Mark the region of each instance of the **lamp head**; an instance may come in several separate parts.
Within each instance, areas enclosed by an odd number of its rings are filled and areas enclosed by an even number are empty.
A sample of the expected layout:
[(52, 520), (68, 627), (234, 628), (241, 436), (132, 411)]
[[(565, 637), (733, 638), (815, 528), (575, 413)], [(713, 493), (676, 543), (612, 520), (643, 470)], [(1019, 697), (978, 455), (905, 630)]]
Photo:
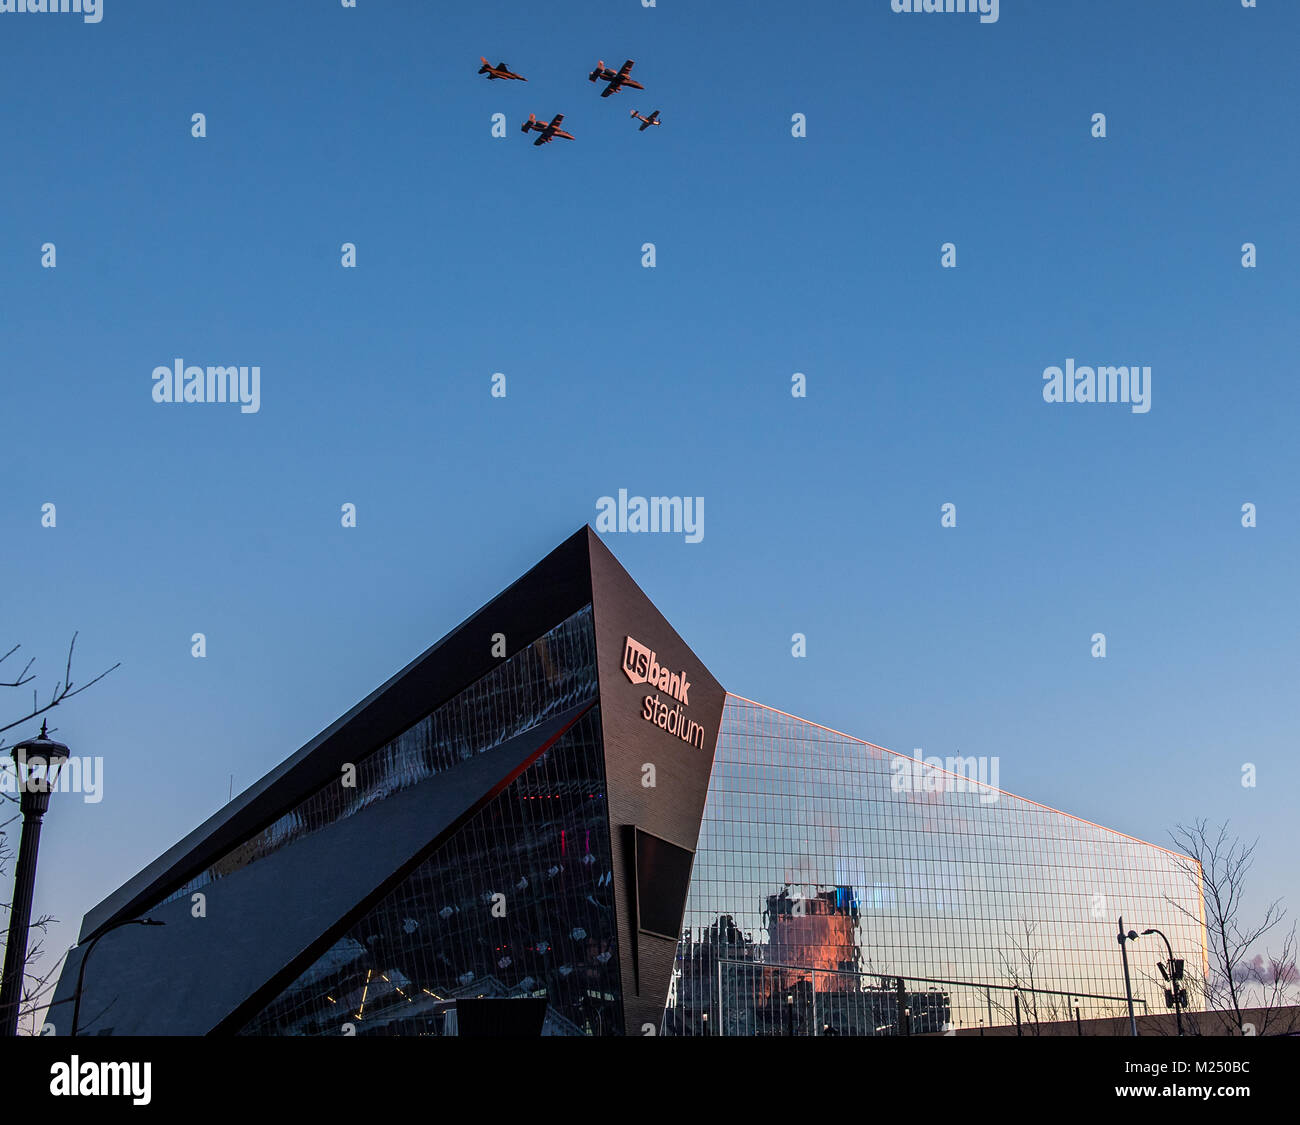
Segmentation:
[(17, 770), (20, 790), (24, 795), (33, 794), (43, 795), (48, 801), (48, 795), (56, 785), (59, 772), (70, 756), (69, 747), (48, 737), (47, 723), (43, 720), (40, 734), (36, 738), (24, 740), (14, 745), (12, 754)]

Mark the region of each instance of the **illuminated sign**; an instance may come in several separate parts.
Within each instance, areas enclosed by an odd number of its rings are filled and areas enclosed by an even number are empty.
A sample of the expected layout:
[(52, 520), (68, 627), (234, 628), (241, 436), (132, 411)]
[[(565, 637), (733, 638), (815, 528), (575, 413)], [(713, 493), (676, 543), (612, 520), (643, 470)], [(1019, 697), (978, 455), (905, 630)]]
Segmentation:
[(655, 693), (644, 695), (642, 702), (642, 718), (699, 749), (704, 749), (704, 727), (689, 717), (684, 708), (690, 705), (689, 694), (691, 685), (684, 671), (676, 672), (658, 662), (656, 653), (630, 636), (626, 636), (622, 665), (624, 673), (633, 684), (648, 684), (655, 688)]

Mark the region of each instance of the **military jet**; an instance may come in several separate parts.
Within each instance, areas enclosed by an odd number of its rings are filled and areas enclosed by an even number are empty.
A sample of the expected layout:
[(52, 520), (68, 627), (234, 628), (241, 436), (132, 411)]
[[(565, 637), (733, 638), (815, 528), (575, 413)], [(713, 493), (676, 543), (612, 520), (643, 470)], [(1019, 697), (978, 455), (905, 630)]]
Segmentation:
[(659, 117), (660, 110), (655, 110), (647, 117), (640, 114), (634, 108), (631, 112), (631, 117), (638, 119), (642, 122), (638, 130), (643, 132), (651, 126), (660, 126), (662, 123)]
[(556, 137), (567, 139), (575, 139), (572, 134), (559, 129), (559, 125), (563, 120), (564, 114), (558, 114), (549, 122), (539, 122), (534, 114), (530, 114), (528, 120), (522, 124), (521, 129), (525, 134), (531, 131), (536, 131), (540, 134), (534, 141), (535, 147), (549, 142)]
[(485, 58), (481, 57), (483, 65), (477, 73), (486, 74), (491, 81), (497, 79), (527, 81), (524, 77), (509, 70), (507, 64), (500, 62), (494, 68)]
[(617, 92), (625, 86), (637, 89), (644, 90), (644, 86), (629, 77), (630, 72), (634, 64), (633, 60), (627, 60), (618, 72), (604, 66), (603, 60), (599, 60), (596, 69), (589, 74), (589, 82), (606, 81), (608, 84), (601, 94), (603, 98)]

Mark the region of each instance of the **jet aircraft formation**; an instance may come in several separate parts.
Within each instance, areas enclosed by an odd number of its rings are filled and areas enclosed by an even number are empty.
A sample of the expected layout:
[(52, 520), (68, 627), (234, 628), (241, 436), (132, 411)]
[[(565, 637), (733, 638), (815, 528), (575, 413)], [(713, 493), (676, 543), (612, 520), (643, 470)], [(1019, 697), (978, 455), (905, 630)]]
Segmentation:
[[(587, 79), (594, 83), (605, 82), (605, 87), (599, 96), (606, 98), (626, 88), (645, 90), (644, 86), (629, 76), (635, 64), (633, 60), (628, 60), (617, 71), (604, 65), (603, 60), (599, 60)], [(530, 113), (527, 120), (520, 126), (523, 133), (536, 132), (535, 146), (540, 146), (548, 143), (557, 137), (572, 140), (574, 135), (560, 128), (565, 116), (557, 113), (550, 121), (538, 120), (535, 114)], [(504, 60), (493, 66), (485, 57), (481, 57), (482, 65), (478, 72), (489, 80), (528, 81), (525, 77), (510, 70)], [(643, 133), (652, 125), (662, 125), (657, 108), (647, 118), (633, 108), (630, 116), (642, 122), (638, 130)]]

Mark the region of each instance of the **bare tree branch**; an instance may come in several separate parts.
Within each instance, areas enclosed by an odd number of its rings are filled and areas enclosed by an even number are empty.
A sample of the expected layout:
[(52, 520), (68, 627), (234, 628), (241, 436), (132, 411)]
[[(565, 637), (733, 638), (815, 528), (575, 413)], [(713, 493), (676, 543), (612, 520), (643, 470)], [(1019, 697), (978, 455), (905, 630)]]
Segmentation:
[[(85, 684), (74, 689), (72, 685), (71, 670), (74, 649), (78, 634), (74, 632), (68, 651), (64, 680), (56, 682), (48, 703), (41, 707), (34, 695), (32, 708), (28, 713), (14, 720), (0, 724), (0, 733), (24, 724), (49, 711), (91, 687), (120, 666), (120, 662), (107, 669)], [(34, 677), (29, 676), (11, 684), (0, 684), (0, 686), (16, 687), (28, 682)], [(4, 748), (4, 742), (0, 740), (0, 749)], [(27, 667), (29, 669), (33, 661), (29, 661)]]
[[(47, 915), (32, 921), (29, 927), (26, 957), (21, 969), (22, 979), (18, 1004), (20, 1025), (29, 1027), (31, 1034), (38, 1034), (37, 1013), (49, 1006), (42, 1003), (56, 986), (59, 972), (66, 959), (66, 952), (43, 972), (35, 972), (34, 967), (44, 954), (44, 939), (49, 926), (57, 920)], [(20, 717), (9, 721), (0, 720), (0, 733), (22, 725), (62, 704), (97, 683), (121, 665), (115, 664), (83, 685), (73, 687), (72, 665), (78, 633), (74, 632), (69, 646), (63, 679), (55, 683), (47, 704), (41, 706), (34, 686), (31, 709)], [(19, 818), (15, 815), (0, 823), (0, 877), (4, 877), (12, 856), (4, 829)], [(22, 688), (36, 679), (31, 671), (35, 658), (29, 660), (14, 679), (0, 682), (0, 688)], [(1, 665), (19, 650), (20, 645), (16, 644), (0, 657)], [(17, 804), (21, 803), (18, 796), (0, 790), (0, 797)], [(0, 904), (0, 913), (7, 917), (12, 908), (12, 903)], [(4, 749), (6, 743), (0, 738), (0, 750)], [(7, 933), (7, 921), (0, 929)], [(14, 769), (13, 764), (5, 763), (10, 770)]]
[[(9, 682), (0, 682), (0, 687), (9, 687), (14, 688), (22, 686), (33, 678), (27, 674), (33, 663), (35, 658), (31, 658), (26, 664), (16, 680)], [(2, 663), (22, 646), (16, 644), (6, 653), (0, 657), (0, 663)]]
[(1287, 914), (1279, 898), (1271, 901), (1255, 925), (1242, 920), (1242, 902), (1257, 840), (1249, 844), (1229, 833), (1228, 821), (1212, 830), (1203, 818), (1188, 825), (1179, 825), (1170, 833), (1177, 850), (1185, 855), (1178, 862), (1204, 902), (1204, 919), (1173, 898), (1166, 900), (1191, 921), (1206, 928), (1211, 962), (1209, 975), (1199, 985), (1207, 1014), (1218, 1009), (1225, 1032), (1247, 1035), (1244, 1013), (1252, 987), (1261, 990), (1265, 1024), (1287, 1003), (1287, 990), (1293, 979), (1286, 967), (1295, 960), (1295, 927), (1285, 939), (1278, 953), (1249, 956), (1250, 950), (1282, 922)]

